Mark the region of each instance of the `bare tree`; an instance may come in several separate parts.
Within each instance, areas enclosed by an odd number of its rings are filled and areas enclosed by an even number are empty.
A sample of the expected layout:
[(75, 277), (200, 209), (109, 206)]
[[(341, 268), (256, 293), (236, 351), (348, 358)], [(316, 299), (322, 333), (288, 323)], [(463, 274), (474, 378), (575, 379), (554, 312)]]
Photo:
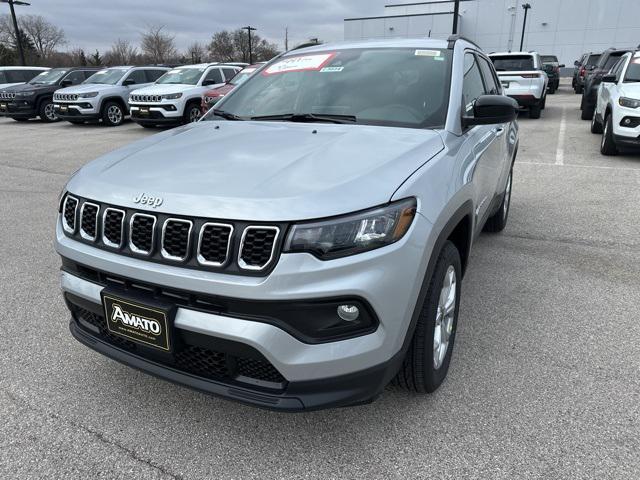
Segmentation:
[(269, 42), (264, 39), (260, 39), (255, 45), (254, 49), (255, 55), (254, 61), (269, 61), (280, 53), (277, 45)]
[(22, 15), (20, 18), (20, 28), (24, 33), (32, 42), (38, 55), (43, 59), (49, 58), (56, 50), (60, 46), (66, 44), (66, 39), (64, 30), (47, 21), (42, 15)]
[(204, 61), (206, 56), (206, 49), (201, 43), (196, 41), (189, 46), (185, 54), (187, 60), (194, 64), (200, 63)]
[(175, 37), (169, 34), (163, 32), (164, 26), (149, 26), (147, 31), (142, 33), (141, 49), (148, 58), (150, 62), (158, 64), (168, 62), (177, 56), (177, 52), (174, 41)]
[(15, 41), (15, 34), (10, 16), (8, 14), (0, 15), (0, 44), (5, 45)]
[(105, 63), (109, 65), (128, 65), (137, 63), (138, 51), (136, 47), (131, 44), (128, 40), (118, 38), (112, 45), (110, 50), (105, 53), (104, 58)]
[(222, 31), (214, 34), (208, 48), (210, 58), (215, 61), (228, 62), (236, 61), (236, 53), (232, 33), (228, 31)]

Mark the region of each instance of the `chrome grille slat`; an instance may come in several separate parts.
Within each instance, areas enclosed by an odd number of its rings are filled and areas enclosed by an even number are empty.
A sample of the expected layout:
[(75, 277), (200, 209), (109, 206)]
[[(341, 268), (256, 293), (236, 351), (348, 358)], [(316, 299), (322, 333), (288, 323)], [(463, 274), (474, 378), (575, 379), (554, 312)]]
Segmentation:
[(0, 99), (3, 100), (11, 100), (15, 98), (16, 94), (11, 92), (0, 92)]
[[(131, 216), (129, 227), (129, 247), (133, 252), (144, 255), (149, 256), (153, 251), (155, 239), (155, 228), (157, 220), (155, 216), (141, 213), (136, 213)], [(151, 231), (150, 239), (142, 230), (143, 228)], [(149, 219), (152, 222), (150, 228), (148, 223)], [(142, 245), (143, 242), (147, 243), (149, 245)], [(138, 223), (139, 218), (143, 224)], [(148, 246), (148, 248), (143, 247)]]
[[(76, 228), (77, 208), (79, 203), (77, 198), (67, 194), (63, 204), (62, 215), (62, 222), (64, 230), (71, 234), (75, 233)], [(70, 221), (71, 218), (72, 224)]]
[(80, 212), (80, 233), (82, 237), (87, 240), (94, 241), (97, 239), (98, 227), (98, 218), (100, 209), (99, 205), (89, 202), (83, 202)]
[(268, 267), (273, 260), (276, 246), (280, 231), (279, 227), (263, 226), (249, 226), (244, 229), (241, 241), (238, 258), (238, 264), (242, 270), (261, 271)]
[(131, 97), (131, 101), (136, 102), (158, 103), (162, 100), (162, 96), (160, 95), (150, 95), (136, 94), (132, 94)]
[[(220, 267), (225, 265), (229, 258), (232, 236), (234, 229), (232, 225), (223, 223), (207, 222), (201, 227), (198, 240), (197, 255), (197, 259), (200, 264), (209, 266)], [(222, 255), (221, 250), (224, 250), (224, 256)], [(216, 241), (217, 237), (221, 237)]]
[[(184, 261), (189, 257), (191, 234), (193, 226), (193, 222), (187, 220), (175, 218), (168, 218), (164, 223), (162, 228), (161, 249), (161, 254), (163, 258), (175, 261)], [(183, 227), (187, 227), (186, 233)], [(169, 235), (172, 237), (167, 241)], [(177, 226), (178, 230), (174, 230)]]
[[(103, 233), (102, 238), (103, 243), (108, 246), (114, 248), (121, 248), (124, 242), (124, 222), (126, 214), (124, 210), (109, 207), (104, 210), (102, 228)], [(119, 223), (119, 234), (116, 238), (115, 232), (117, 223)], [(120, 218), (119, 222), (117, 220), (118, 216)]]

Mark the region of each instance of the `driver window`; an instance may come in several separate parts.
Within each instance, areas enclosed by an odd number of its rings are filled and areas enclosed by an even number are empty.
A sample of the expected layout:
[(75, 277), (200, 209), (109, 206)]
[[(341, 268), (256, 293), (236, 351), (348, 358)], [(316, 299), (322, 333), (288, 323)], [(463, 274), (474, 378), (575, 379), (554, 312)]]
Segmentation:
[(147, 80), (145, 74), (143, 70), (138, 70), (131, 72), (131, 73), (127, 78), (127, 80), (133, 80), (134, 84), (142, 84), (147, 83)]
[(610, 73), (616, 76), (616, 82), (619, 80), (626, 61), (626, 57), (622, 57), (612, 68)]
[(474, 105), (477, 98), (484, 94), (485, 90), (482, 78), (475, 54), (470, 53), (466, 53), (464, 59), (463, 95), (463, 114), (467, 116), (473, 116)]
[(213, 68), (207, 73), (205, 78), (203, 82), (205, 84), (209, 83), (210, 84), (217, 84), (224, 83), (224, 82), (221, 71), (219, 68)]

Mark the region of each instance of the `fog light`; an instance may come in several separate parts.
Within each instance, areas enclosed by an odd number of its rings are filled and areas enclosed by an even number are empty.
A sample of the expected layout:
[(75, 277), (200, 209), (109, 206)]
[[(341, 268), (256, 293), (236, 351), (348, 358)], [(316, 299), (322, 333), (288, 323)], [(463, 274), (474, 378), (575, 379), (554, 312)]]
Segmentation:
[(631, 124), (631, 119), (627, 118), (626, 118), (624, 122), (624, 123), (628, 125)]
[(357, 320), (360, 314), (359, 308), (354, 305), (339, 305), (337, 309), (338, 316), (343, 320), (349, 322)]

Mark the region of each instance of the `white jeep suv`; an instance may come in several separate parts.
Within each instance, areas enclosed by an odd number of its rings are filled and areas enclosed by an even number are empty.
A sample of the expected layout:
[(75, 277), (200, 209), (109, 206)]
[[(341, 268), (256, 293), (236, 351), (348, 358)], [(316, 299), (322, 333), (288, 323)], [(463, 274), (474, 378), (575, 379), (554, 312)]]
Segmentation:
[(541, 110), (545, 109), (547, 87), (550, 80), (544, 71), (540, 55), (536, 52), (504, 52), (490, 54), (489, 57), (492, 61), (502, 84), (505, 94), (517, 101), (520, 106), (529, 109), (529, 117), (533, 119), (540, 118)]
[(602, 155), (616, 155), (619, 147), (640, 147), (640, 51), (625, 53), (620, 59), (603, 78), (597, 93), (596, 108), (592, 120), (591, 129), (592, 133), (602, 133), (601, 150)]
[(157, 80), (155, 84), (138, 90), (132, 93), (129, 98), (129, 105), (132, 120), (145, 127), (152, 127), (163, 124), (177, 124), (194, 122), (200, 118), (202, 97), (206, 91), (223, 85), (242, 69), (238, 66), (211, 63), (209, 64), (187, 65), (171, 70)]

